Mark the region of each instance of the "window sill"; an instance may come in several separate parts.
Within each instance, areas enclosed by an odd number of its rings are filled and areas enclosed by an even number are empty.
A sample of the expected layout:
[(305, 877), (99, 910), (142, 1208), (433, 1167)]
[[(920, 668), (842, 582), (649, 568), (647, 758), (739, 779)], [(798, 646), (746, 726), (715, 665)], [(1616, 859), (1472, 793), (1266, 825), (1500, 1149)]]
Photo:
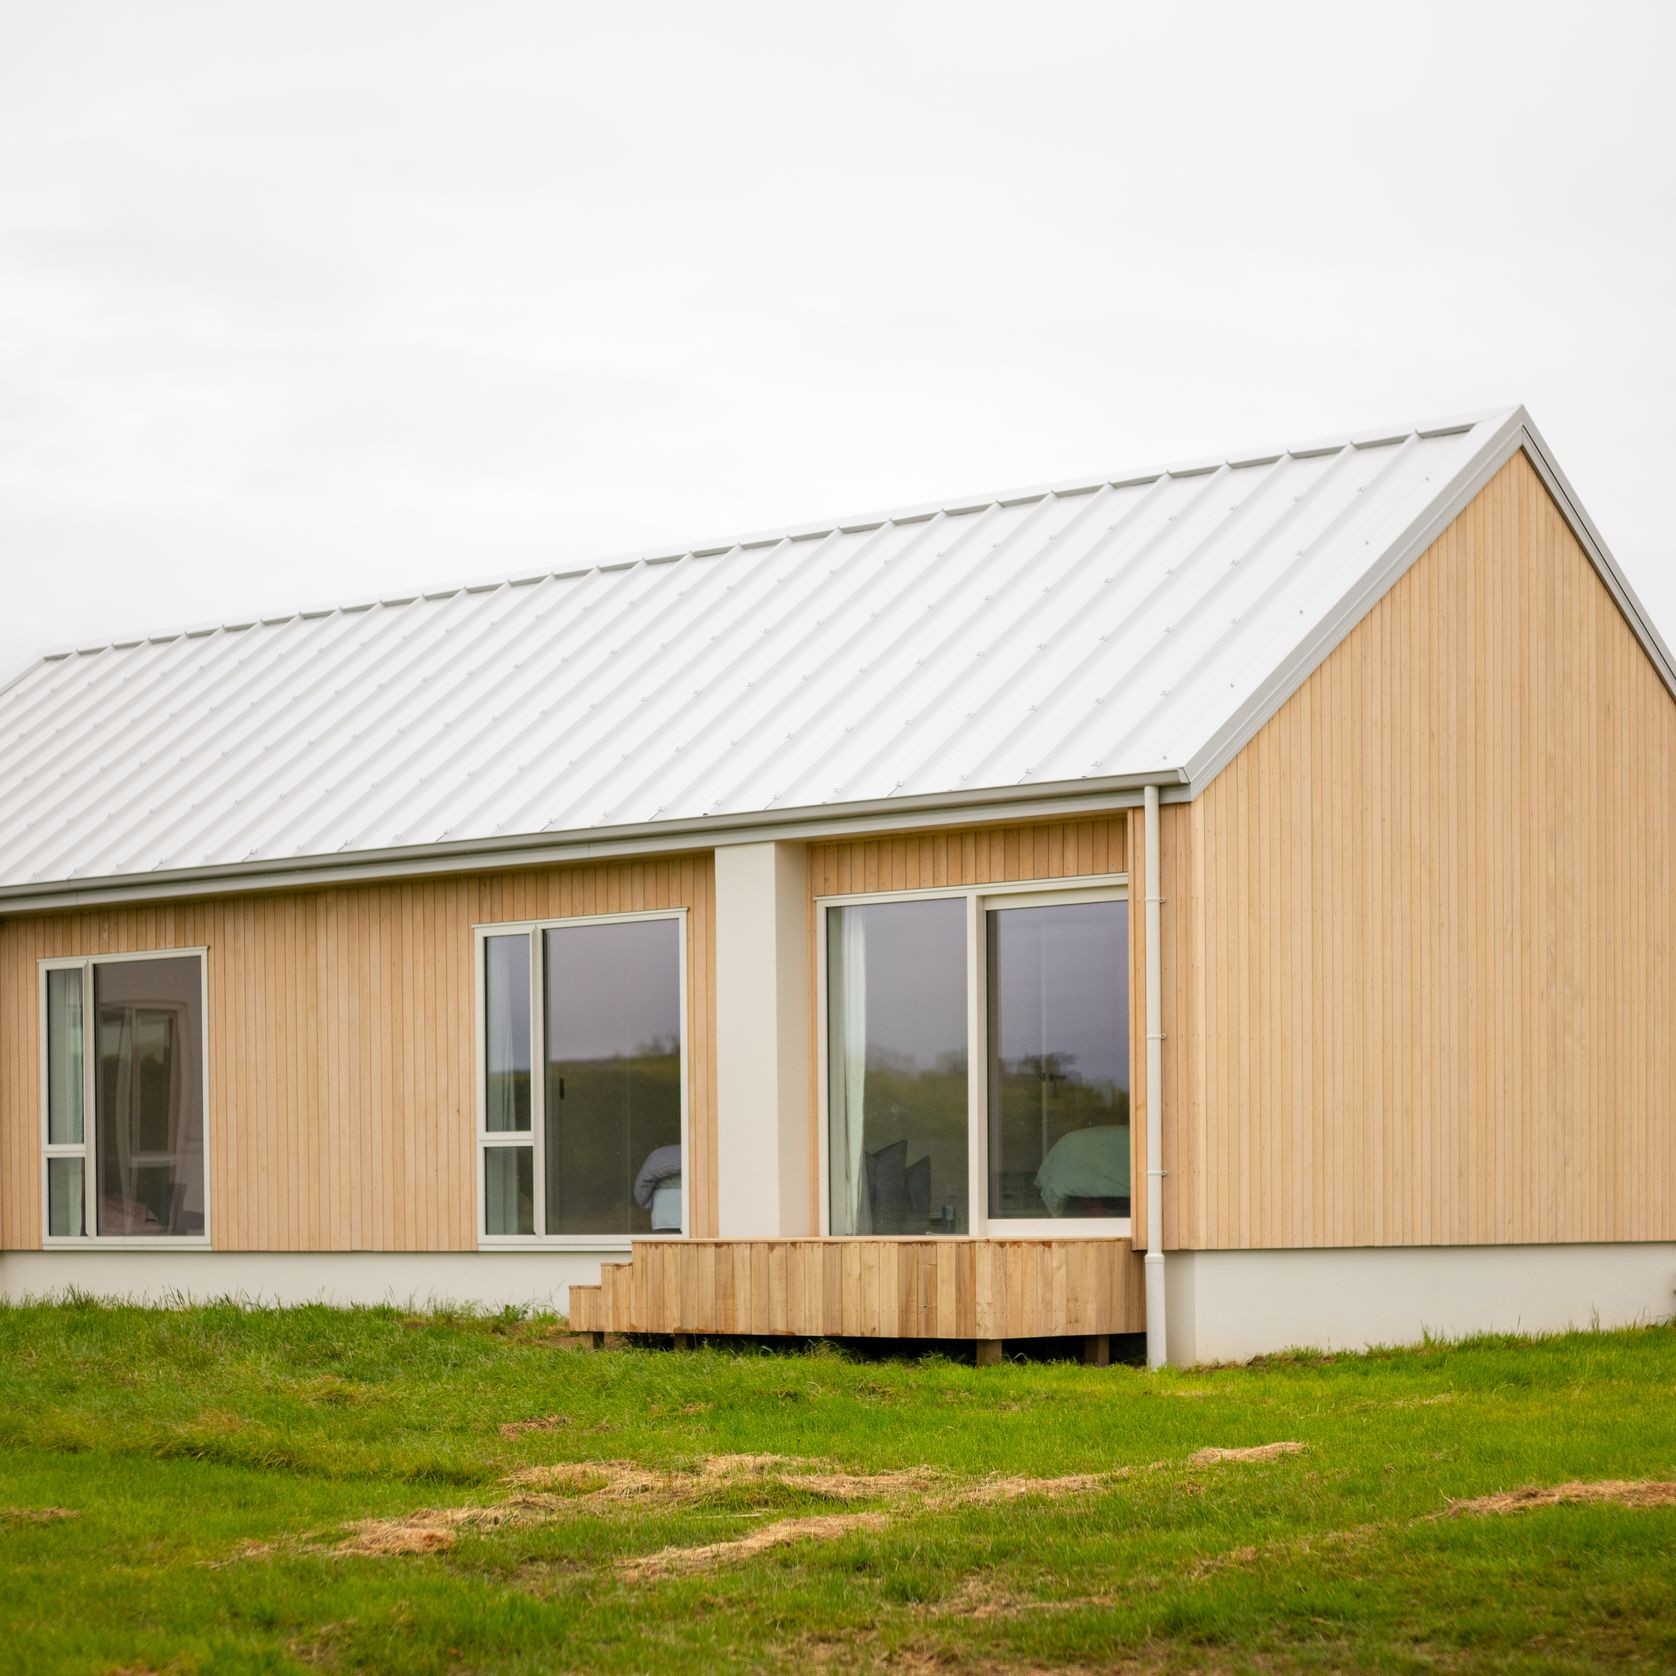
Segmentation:
[(44, 1236), (40, 1249), (59, 1251), (93, 1251), (117, 1249), (142, 1250), (195, 1250), (206, 1251), (212, 1248), (209, 1236)]
[(668, 1242), (685, 1240), (684, 1234), (662, 1232), (616, 1236), (606, 1235), (480, 1236), (477, 1249), (484, 1251), (505, 1250), (628, 1254), (633, 1243), (648, 1241)]

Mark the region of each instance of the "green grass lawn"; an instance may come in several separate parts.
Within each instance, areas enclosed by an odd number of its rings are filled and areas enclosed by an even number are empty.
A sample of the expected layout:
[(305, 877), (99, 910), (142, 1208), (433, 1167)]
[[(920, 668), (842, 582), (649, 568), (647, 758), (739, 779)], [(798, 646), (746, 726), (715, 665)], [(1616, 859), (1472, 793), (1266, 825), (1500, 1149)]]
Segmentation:
[[(781, 1668), (1518, 1671), (1676, 1668), (1676, 1335), (1662, 1328), (1191, 1372), (853, 1359), (831, 1349), (571, 1352), (551, 1323), (412, 1316), (396, 1310), (146, 1310), (74, 1305), (0, 1308), (0, 1668), (10, 1671), (683, 1671)], [(1552, 1506), (1462, 1506), (1506, 1491), (1582, 1485)], [(1254, 1460), (1200, 1454), (1281, 1443), (1303, 1446)]]

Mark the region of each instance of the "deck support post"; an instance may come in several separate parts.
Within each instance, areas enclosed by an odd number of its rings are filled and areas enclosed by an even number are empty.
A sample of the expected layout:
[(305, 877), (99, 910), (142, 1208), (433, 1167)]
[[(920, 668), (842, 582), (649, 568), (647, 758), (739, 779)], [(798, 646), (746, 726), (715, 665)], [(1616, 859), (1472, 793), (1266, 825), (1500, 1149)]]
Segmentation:
[(695, 1345), (695, 1336), (687, 1333), (674, 1333), (672, 1337), (672, 1348), (678, 1351), (691, 1351)]
[(1082, 1360), (1084, 1365), (1105, 1368), (1111, 1364), (1110, 1334), (1090, 1334), (1084, 1336), (1082, 1346)]
[(979, 1339), (974, 1341), (976, 1366), (983, 1367), (1000, 1365), (1002, 1357), (1002, 1341), (998, 1339)]

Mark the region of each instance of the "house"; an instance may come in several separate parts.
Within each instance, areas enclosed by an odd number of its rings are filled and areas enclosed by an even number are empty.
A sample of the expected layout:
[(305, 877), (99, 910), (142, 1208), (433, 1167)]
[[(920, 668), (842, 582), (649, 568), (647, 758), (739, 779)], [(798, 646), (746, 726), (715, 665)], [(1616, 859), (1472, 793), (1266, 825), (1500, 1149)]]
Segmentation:
[(1490, 1329), (1666, 1317), (1676, 1270), (1676, 667), (1526, 413), (1520, 409), (995, 496), (978, 496), (545, 574), (80, 647), (41, 658), (0, 695), (0, 1291), (553, 1302), (586, 1331), (799, 1333), (1001, 1340), (1146, 1331), (1152, 1359), (1195, 1360)]

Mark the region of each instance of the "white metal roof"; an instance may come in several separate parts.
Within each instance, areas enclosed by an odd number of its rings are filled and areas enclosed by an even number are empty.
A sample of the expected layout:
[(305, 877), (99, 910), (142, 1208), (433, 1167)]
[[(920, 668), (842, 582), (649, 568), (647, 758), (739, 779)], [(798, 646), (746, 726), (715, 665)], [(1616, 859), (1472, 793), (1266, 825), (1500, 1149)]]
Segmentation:
[[(283, 863), (591, 832), (670, 832), (753, 817), (1140, 784), (1146, 778), (1200, 785), (1220, 767), (1518, 446), (1529, 449), (1566, 503), (1570, 495), (1520, 408), (1477, 417), (823, 523), (706, 546), (650, 552), (590, 567), (169, 633), (46, 656), (0, 694), (0, 895), (32, 895), (43, 887), (267, 869)], [(1573, 520), (1668, 681), (1672, 663), (1580, 509)]]

